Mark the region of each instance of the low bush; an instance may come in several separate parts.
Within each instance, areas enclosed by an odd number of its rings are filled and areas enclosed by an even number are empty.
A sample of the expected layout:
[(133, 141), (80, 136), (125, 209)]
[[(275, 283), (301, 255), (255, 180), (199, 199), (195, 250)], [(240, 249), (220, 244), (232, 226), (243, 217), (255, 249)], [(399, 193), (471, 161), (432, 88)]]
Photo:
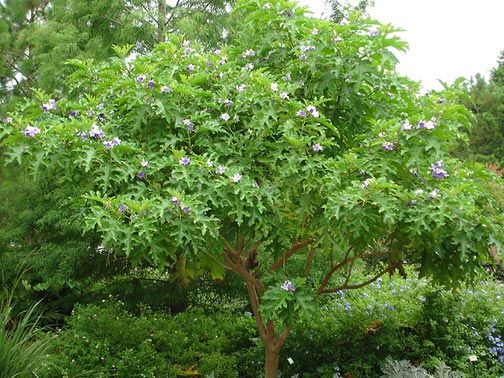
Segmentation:
[[(358, 293), (341, 293), (325, 298), (320, 310), (307, 325), (294, 329), (285, 346), (280, 358), (281, 377), (331, 377), (350, 373), (354, 377), (381, 377), (392, 365), (386, 363), (387, 357), (392, 356), (394, 360), (407, 360), (411, 369), (436, 377), (445, 362), (453, 371), (481, 377), (496, 377), (504, 374), (504, 346), (500, 338), (504, 331), (504, 287), (499, 283), (485, 282), (473, 288), (467, 288), (454, 292), (433, 288), (426, 280), (394, 278), (381, 279)], [(99, 305), (90, 305), (76, 308), (67, 325), (54, 340), (50, 357), (46, 365), (46, 377), (70, 377), (85, 374), (95, 377), (175, 377), (179, 376), (228, 377), (260, 377), (264, 361), (262, 346), (256, 334), (254, 320), (249, 313), (230, 308), (194, 308), (173, 316), (167, 316), (151, 313), (138, 316), (131, 315), (121, 302), (107, 301)], [(470, 355), (477, 355), (478, 361), (472, 366), (468, 359)]]

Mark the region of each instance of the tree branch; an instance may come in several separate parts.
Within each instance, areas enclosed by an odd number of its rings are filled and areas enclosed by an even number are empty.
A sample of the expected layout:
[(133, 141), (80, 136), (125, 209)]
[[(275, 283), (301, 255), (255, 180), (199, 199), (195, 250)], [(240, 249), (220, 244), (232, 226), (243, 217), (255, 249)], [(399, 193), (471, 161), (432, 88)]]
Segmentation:
[(298, 243), (294, 245), (288, 250), (284, 253), (282, 257), (273, 264), (269, 270), (270, 273), (276, 271), (283, 266), (292, 255), (298, 251), (304, 248), (310, 244), (314, 242), (314, 239), (310, 239), (303, 242)]
[(366, 286), (375, 281), (382, 276), (388, 272), (389, 272), (389, 267), (388, 267), (377, 274), (373, 277), (365, 281), (358, 284), (349, 285), (347, 284), (342, 285), (334, 288), (324, 289), (319, 292), (321, 293), (333, 293), (338, 291), (345, 290), (357, 289)]

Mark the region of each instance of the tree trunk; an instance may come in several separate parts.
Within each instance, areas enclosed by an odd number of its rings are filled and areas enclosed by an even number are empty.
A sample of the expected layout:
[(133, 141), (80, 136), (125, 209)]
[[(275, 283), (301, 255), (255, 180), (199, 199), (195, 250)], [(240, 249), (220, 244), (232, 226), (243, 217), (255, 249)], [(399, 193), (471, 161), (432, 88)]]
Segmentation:
[(278, 374), (279, 360), (279, 351), (269, 348), (265, 345), (265, 378), (277, 378)]
[(158, 0), (158, 37), (158, 42), (164, 42), (165, 40), (166, 24), (166, 0)]

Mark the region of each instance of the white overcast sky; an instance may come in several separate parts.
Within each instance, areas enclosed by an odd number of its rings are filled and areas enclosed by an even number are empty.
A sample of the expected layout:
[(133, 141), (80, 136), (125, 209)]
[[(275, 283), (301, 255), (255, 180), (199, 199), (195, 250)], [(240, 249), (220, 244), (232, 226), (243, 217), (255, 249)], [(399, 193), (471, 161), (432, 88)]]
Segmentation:
[[(382, 23), (390, 23), (405, 30), (400, 36), (409, 43), (410, 48), (407, 53), (398, 55), (400, 62), (398, 69), (400, 73), (421, 82), (426, 90), (440, 88), (438, 79), (451, 83), (459, 76), (469, 78), (479, 73), (488, 78), (491, 69), (496, 66), (500, 51), (504, 49), (504, 0), (375, 0), (375, 6), (370, 9), (370, 15)], [(317, 16), (324, 12), (324, 0), (298, 0), (299, 4), (309, 5)]]

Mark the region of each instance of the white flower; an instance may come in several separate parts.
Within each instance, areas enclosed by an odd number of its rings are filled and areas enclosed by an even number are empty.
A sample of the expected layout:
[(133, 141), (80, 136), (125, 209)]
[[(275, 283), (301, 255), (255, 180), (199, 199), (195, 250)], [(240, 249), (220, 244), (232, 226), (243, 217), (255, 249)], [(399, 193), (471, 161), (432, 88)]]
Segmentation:
[(246, 89), (246, 85), (245, 84), (241, 84), (236, 87), (236, 88), (238, 92), (242, 92)]
[(410, 120), (406, 120), (402, 125), (401, 128), (401, 130), (405, 131), (406, 130), (412, 130), (412, 126), (409, 121)]
[(422, 189), (417, 189), (413, 192), (415, 196), (421, 196), (424, 192), (424, 190)]
[(425, 127), (426, 129), (430, 129), (430, 130), (435, 128), (437, 124), (432, 120), (425, 122)]
[(306, 106), (308, 107), (306, 108), (309, 113), (313, 116), (317, 118), (319, 117), (319, 112), (317, 110), (315, 106), (311, 105), (308, 105), (310, 106)]
[(252, 70), (254, 67), (255, 66), (251, 63), (247, 63), (245, 66), (246, 69), (248, 70)]
[(272, 83), (271, 85), (271, 89), (273, 92), (277, 92), (278, 90), (278, 84), (276, 83)]
[(316, 28), (314, 28), (311, 33), (312, 35), (316, 35), (319, 34), (319, 30)]
[(239, 173), (237, 173), (233, 175), (231, 179), (234, 183), (238, 183), (242, 178), (242, 175)]
[(227, 121), (231, 118), (230, 117), (228, 113), (225, 113), (221, 114), (220, 118), (225, 121)]
[(216, 170), (216, 172), (215, 170), (216, 174), (222, 175), (225, 172), (226, 168), (225, 166), (221, 165), (219, 165)]
[(209, 159), (208, 159), (206, 164), (207, 164), (208, 167), (212, 167), (214, 166), (214, 162)]
[(270, 9), (271, 9), (271, 5), (272, 7), (271, 3), (267, 3), (263, 5), (263, 9), (267, 9), (265, 10)]
[(289, 97), (287, 93), (288, 92), (281, 92), (280, 95), (281, 98), (285, 100), (289, 99)]

